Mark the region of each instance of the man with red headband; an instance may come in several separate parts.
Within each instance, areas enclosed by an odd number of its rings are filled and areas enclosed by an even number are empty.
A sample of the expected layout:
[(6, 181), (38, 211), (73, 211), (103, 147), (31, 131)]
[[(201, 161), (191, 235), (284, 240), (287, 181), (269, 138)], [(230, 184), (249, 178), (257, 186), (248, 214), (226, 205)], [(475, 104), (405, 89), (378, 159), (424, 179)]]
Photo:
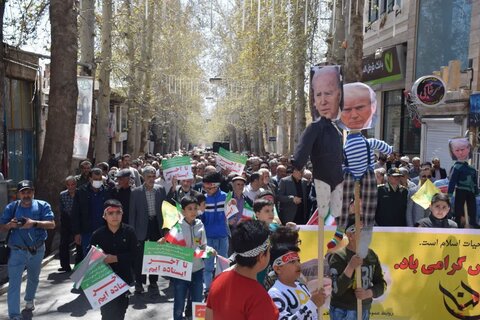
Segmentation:
[(271, 249), (271, 260), (273, 260), (273, 268), (278, 278), (273, 286), (269, 289), (268, 293), (279, 310), (279, 319), (318, 319), (317, 308), (324, 304), (326, 297), (322, 287), (321, 291), (317, 289), (310, 293), (306, 285), (299, 282), (298, 279), (301, 273), (299, 253), (299, 247), (293, 246), (282, 245)]
[[(117, 200), (111, 199), (104, 202), (104, 211), (103, 218), (106, 222), (106, 226), (101, 227), (94, 232), (91, 239), (91, 245), (97, 245), (103, 250), (106, 255), (104, 262), (110, 265), (114, 272), (124, 280), (128, 284), (133, 283), (133, 276), (132, 271), (134, 262), (138, 252), (138, 242), (133, 228), (129, 225), (122, 223), (122, 218), (123, 212), (121, 203)], [(112, 319), (119, 320), (124, 319), (129, 301), (127, 295), (128, 291), (101, 307), (102, 319)]]

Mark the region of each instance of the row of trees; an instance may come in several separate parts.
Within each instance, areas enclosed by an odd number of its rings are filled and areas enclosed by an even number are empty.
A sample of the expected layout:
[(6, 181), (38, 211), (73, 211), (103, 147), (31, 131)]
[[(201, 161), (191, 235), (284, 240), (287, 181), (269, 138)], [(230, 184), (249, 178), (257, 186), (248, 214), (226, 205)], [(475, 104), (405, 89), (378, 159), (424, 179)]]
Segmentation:
[(311, 103), (307, 107), (309, 80), (309, 68), (320, 62), (340, 64), (345, 66), (345, 78), (347, 82), (356, 81), (361, 78), (361, 68), (363, 40), (363, 1), (322, 1), (318, 0), (296, 1), (235, 1), (235, 5), (226, 14), (220, 15), (221, 21), (213, 31), (221, 42), (218, 58), (221, 62), (218, 81), (219, 92), (217, 106), (213, 116), (217, 137), (227, 136), (234, 151), (250, 150), (259, 154), (264, 153), (267, 140), (270, 136), (276, 137), (277, 153), (291, 154), (306, 124), (306, 115), (312, 117)]
[[(4, 21), (6, 0), (0, 0), (0, 16), (2, 24), (0, 35), (2, 43), (5, 23), (18, 27), (13, 27), (21, 36), (9, 35), (8, 41), (17, 40), (20, 46), (34, 36), (42, 15), (48, 9), (51, 31), (51, 73), (49, 107), (44, 148), (38, 170), (38, 195), (55, 203), (64, 177), (71, 173), (77, 90), (76, 81), (77, 74), (96, 76), (100, 86), (97, 100), (98, 111), (94, 124), (90, 155), (101, 161), (108, 160), (109, 140), (107, 131), (112, 89), (124, 97), (128, 109), (128, 152), (136, 156), (144, 152), (149, 135), (156, 139), (155, 152), (166, 153), (192, 143), (206, 142), (227, 137), (235, 151), (249, 150), (261, 154), (265, 151), (266, 137), (277, 136), (278, 153), (292, 153), (295, 144), (306, 125), (308, 88), (308, 68), (326, 56), (331, 62), (345, 63), (347, 81), (358, 80), (361, 73), (363, 1), (277, 0), (236, 0), (228, 3), (218, 0), (185, 1), (179, 0), (83, 0), (79, 2), (74, 0), (9, 0), (11, 5), (17, 6), (20, 18)], [(213, 110), (204, 112), (205, 96), (212, 96), (215, 101)], [(2, 54), (0, 49), (0, 88), (5, 77)], [(209, 82), (208, 77), (218, 76)], [(332, 21), (331, 12), (336, 12)]]

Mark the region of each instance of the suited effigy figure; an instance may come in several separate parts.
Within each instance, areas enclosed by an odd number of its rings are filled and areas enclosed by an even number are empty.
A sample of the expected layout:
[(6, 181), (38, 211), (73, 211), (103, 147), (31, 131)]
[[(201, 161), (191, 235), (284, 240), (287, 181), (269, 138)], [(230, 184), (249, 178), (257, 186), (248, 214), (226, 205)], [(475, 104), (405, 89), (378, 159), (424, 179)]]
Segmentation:
[(336, 124), (342, 108), (342, 76), (340, 66), (312, 67), (311, 74), (311, 90), (314, 105), (319, 117), (307, 126), (300, 139), (294, 153), (292, 163), (296, 170), (302, 170), (310, 157), (312, 165), (318, 212), (319, 216), (324, 218), (330, 210), (331, 214), (335, 217), (339, 217), (342, 206), (343, 179), (342, 166), (342, 133)]
[(343, 85), (344, 99), (344, 105), (341, 112), (339, 126), (349, 132), (343, 147), (343, 171), (344, 175), (343, 190), (343, 202), (338, 224), (334, 237), (326, 246), (330, 249), (334, 249), (342, 240), (348, 218), (350, 204), (354, 197), (354, 188), (355, 182), (360, 182), (360, 189), (361, 217), (363, 221), (362, 242), (362, 251), (366, 254), (371, 238), (372, 229), (374, 224), (377, 201), (377, 183), (374, 171), (374, 150), (387, 154), (392, 153), (392, 147), (383, 141), (373, 138), (366, 139), (360, 131), (374, 127), (376, 120), (376, 94), (369, 86), (362, 83), (358, 82)]
[(468, 161), (472, 156), (472, 146), (467, 138), (454, 138), (449, 140), (449, 148), (452, 159), (456, 161), (455, 162), (451, 170), (448, 188), (448, 194), (451, 198), (455, 191), (455, 196), (453, 205), (455, 218), (459, 228), (463, 228), (466, 222), (461, 218), (465, 216), (464, 206), (466, 203), (469, 219), (469, 224), (471, 227), (478, 228), (476, 204), (476, 195), (478, 194), (477, 175), (478, 175), (477, 170), (468, 163)]

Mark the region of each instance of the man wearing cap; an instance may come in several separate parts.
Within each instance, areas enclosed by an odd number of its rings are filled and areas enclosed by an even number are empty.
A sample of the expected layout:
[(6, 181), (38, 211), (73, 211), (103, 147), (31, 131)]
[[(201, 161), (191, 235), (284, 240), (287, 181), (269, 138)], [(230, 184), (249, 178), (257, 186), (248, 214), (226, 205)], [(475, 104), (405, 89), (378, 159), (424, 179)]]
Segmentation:
[(229, 225), (233, 227), (237, 225), (242, 221), (243, 211), (246, 202), (251, 207), (253, 207), (253, 202), (244, 194), (244, 190), (246, 182), (246, 179), (241, 176), (237, 176), (233, 177), (231, 183), (233, 192), (232, 197), (232, 205), (235, 205), (238, 211), (234, 216), (229, 219)]
[(25, 310), (30, 312), (35, 309), (34, 300), (39, 281), (39, 276), (41, 268), (41, 264), (45, 251), (45, 241), (47, 237), (46, 229), (55, 229), (54, 215), (49, 204), (44, 201), (34, 199), (34, 187), (32, 182), (28, 180), (22, 180), (17, 187), (17, 194), (18, 200), (7, 205), (0, 220), (0, 231), (11, 231), (8, 242), (8, 244), (11, 249), (8, 265), (9, 286), (7, 294), (8, 312), (9, 319), (23, 319), (20, 310), (20, 293), (23, 271), (27, 269), (27, 285), (24, 299), (26, 303)]
[(131, 179), (131, 169), (122, 169), (115, 175), (116, 179), (116, 186), (112, 190), (112, 199), (116, 199), (121, 203), (123, 208), (122, 221), (124, 223), (129, 223), (129, 213), (130, 197), (132, 188)]
[[(203, 188), (206, 193), (206, 207), (205, 211), (200, 217), (205, 227), (207, 239), (207, 245), (214, 248), (220, 256), (227, 257), (228, 251), (228, 245), (229, 229), (225, 214), (225, 208), (226, 193), (220, 190), (220, 185), (222, 178), (221, 174), (217, 172), (208, 172), (203, 179)], [(213, 277), (214, 263), (213, 256), (212, 258), (205, 259), (204, 281), (207, 294)]]
[[(161, 186), (155, 185), (156, 171), (154, 167), (150, 166), (146, 166), (143, 170), (144, 183), (139, 187), (134, 188), (131, 192), (130, 200), (129, 219), (129, 224), (134, 228), (139, 244), (139, 249), (141, 253), (135, 262), (135, 293), (141, 293), (144, 291), (143, 284), (146, 283), (146, 276), (142, 274), (142, 266), (144, 246), (145, 241), (158, 241), (163, 235), (162, 229), (163, 225), (163, 218), (161, 210), (162, 204), (166, 197), (165, 189)], [(149, 275), (149, 291), (158, 295), (158, 275)]]
[(375, 218), (376, 223), (380, 226), (397, 226), (402, 227), (407, 225), (406, 222), (407, 197), (408, 193), (407, 189), (400, 184), (400, 178), (402, 175), (398, 168), (391, 168), (388, 172), (388, 180), (386, 184), (378, 186), (378, 194)]

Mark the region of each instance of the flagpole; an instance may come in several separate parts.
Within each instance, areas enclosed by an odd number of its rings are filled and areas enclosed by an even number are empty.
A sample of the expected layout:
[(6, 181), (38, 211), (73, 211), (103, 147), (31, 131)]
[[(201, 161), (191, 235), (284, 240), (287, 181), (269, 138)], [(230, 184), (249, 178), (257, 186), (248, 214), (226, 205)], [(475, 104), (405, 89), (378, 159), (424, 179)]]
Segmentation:
[[(357, 256), (360, 249), (360, 231), (361, 227), (360, 222), (361, 217), (360, 216), (360, 181), (355, 181), (354, 190), (354, 200), (355, 222), (355, 233), (356, 251)], [(361, 266), (359, 266), (355, 269), (355, 273), (356, 287), (358, 288), (362, 288), (361, 273)], [(357, 320), (362, 320), (362, 300), (357, 298)]]
[[(320, 215), (319, 211), (317, 216), (318, 218), (318, 288), (320, 291), (323, 287), (324, 273), (324, 218)], [(321, 319), (322, 317), (322, 306), (318, 306), (318, 318)]]

